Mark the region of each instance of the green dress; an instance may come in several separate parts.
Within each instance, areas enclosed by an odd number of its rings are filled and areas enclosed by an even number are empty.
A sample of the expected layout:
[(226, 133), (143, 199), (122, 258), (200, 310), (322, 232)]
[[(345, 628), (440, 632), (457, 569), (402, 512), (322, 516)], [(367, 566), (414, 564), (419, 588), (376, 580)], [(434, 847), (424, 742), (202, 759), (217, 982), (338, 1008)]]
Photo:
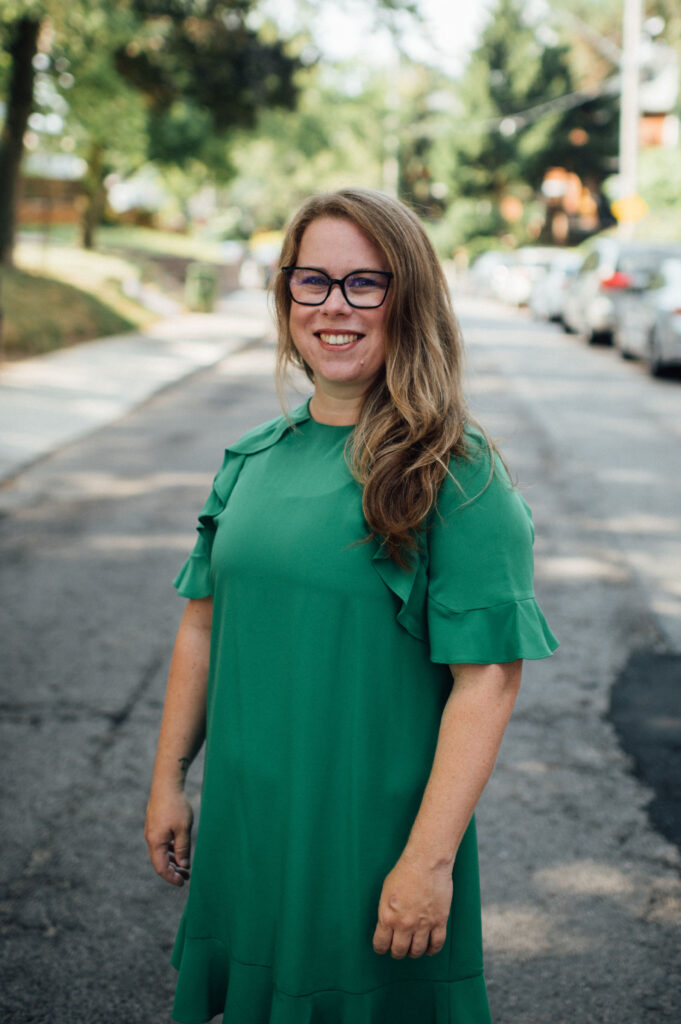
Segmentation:
[(479, 439), (470, 434), (471, 460), (452, 460), (458, 486), (447, 479), (426, 531), (422, 553), (408, 571), (396, 566), (377, 541), (357, 543), (367, 536), (359, 487), (347, 468), (343, 450), (352, 429), (314, 422), (305, 404), (293, 413), (294, 429), (283, 417), (252, 430), (229, 448), (200, 517), (196, 547), (174, 583), (185, 598), (214, 597), (214, 616), (207, 704), (207, 735), (201, 811), (189, 895), (171, 960), (179, 972), (173, 1016), (179, 1022), (199, 1024), (220, 1014), (231, 1024), (490, 1024), (481, 952), (480, 902), (474, 821), (459, 848), (453, 873), (454, 893), (446, 943), (439, 955), (399, 961), (372, 951), (381, 884), (405, 845), (431, 767), (442, 709), (452, 686), (448, 663), (490, 663), (548, 656), (557, 645), (534, 598), (532, 579), (532, 524), (527, 506), (499, 468), (485, 491), (490, 465)]

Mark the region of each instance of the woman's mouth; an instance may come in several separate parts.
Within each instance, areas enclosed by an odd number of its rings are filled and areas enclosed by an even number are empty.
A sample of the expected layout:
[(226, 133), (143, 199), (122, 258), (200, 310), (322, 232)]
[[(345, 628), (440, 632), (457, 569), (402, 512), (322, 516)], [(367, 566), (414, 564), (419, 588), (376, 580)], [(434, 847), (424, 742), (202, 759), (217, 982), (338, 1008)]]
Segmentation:
[(365, 335), (355, 332), (339, 332), (319, 331), (315, 334), (320, 340), (324, 346), (329, 346), (335, 348), (348, 347), (361, 339)]

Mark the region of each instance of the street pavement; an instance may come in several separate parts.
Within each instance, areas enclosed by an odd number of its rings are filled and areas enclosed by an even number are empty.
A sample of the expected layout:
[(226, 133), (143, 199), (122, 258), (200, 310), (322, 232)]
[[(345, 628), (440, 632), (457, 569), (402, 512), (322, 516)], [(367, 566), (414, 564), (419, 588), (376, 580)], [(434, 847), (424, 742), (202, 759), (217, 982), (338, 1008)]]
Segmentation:
[[(680, 1017), (681, 860), (678, 849), (656, 827), (649, 811), (656, 794), (636, 773), (637, 765), (613, 719), (613, 695), (624, 688), (629, 700), (654, 682), (650, 666), (678, 666), (681, 649), (680, 454), (678, 442), (681, 382), (651, 380), (637, 367), (518, 313), (465, 297), (457, 302), (469, 348), (468, 389), (474, 410), (498, 439), (536, 518), (537, 594), (562, 645), (554, 659), (527, 664), (519, 702), (478, 814), (487, 976), (495, 1024), (664, 1024)], [(169, 583), (192, 543), (194, 520), (228, 440), (279, 411), (272, 385), (273, 345), (253, 335), (231, 345), (224, 359), (146, 398), (143, 404), (37, 460), (0, 486), (0, 634), (2, 638), (3, 898), (0, 907), (3, 978), (0, 1017), (15, 1024), (159, 1024), (169, 1021), (174, 975), (167, 962), (185, 893), (162, 884), (147, 863), (142, 824), (171, 644), (182, 608)], [(664, 701), (654, 709), (660, 742), (679, 726)], [(190, 770), (189, 791), (199, 805), (200, 765)]]

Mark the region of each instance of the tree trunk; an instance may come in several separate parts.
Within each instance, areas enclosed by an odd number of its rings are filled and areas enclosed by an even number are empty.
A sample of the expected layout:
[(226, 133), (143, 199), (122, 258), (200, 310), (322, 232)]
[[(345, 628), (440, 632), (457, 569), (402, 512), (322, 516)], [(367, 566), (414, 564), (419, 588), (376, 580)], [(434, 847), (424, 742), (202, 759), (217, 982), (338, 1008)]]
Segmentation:
[(10, 29), (12, 40), (8, 50), (12, 62), (7, 99), (6, 118), (0, 141), (0, 263), (11, 264), (15, 228), (19, 173), (23, 150), (23, 139), (33, 102), (33, 92), (34, 76), (33, 59), (36, 54), (40, 20), (24, 16), (16, 21)]
[(106, 172), (104, 160), (105, 154), (104, 147), (97, 143), (93, 143), (88, 154), (88, 169), (83, 182), (85, 193), (83, 201), (80, 223), (81, 245), (86, 249), (94, 249), (95, 230), (100, 221), (105, 208), (106, 194), (104, 183)]

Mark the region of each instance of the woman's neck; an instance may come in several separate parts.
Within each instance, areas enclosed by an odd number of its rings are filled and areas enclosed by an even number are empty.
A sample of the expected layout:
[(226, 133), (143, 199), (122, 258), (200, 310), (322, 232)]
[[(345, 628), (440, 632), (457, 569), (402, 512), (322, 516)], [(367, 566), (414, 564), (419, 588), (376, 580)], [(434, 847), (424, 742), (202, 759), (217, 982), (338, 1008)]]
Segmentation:
[(309, 410), (312, 417), (317, 422), (328, 425), (339, 426), (355, 425), (358, 421), (364, 394), (359, 394), (355, 396), (341, 397), (330, 395), (316, 389), (314, 394), (309, 403)]

